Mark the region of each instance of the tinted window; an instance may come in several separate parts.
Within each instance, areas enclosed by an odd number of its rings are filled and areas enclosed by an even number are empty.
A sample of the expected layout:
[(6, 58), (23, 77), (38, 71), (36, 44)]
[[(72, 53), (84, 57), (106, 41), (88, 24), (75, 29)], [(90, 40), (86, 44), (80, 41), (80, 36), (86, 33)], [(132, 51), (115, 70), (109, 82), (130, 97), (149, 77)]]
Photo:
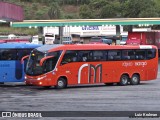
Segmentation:
[(84, 62), (88, 62), (93, 61), (92, 53), (93, 55), (92, 51), (87, 50), (85, 51), (79, 51), (78, 54), (78, 60)]
[(135, 58), (135, 54), (134, 50), (122, 50), (122, 59), (125, 60), (134, 60)]
[(61, 64), (66, 64), (72, 62), (77, 62), (78, 60), (77, 51), (66, 51), (65, 55), (63, 57)]
[(155, 57), (156, 55), (156, 51), (155, 49), (145, 50), (139, 49), (141, 50), (85, 50), (79, 51), (81, 50), (77, 51), (67, 51), (64, 56), (62, 62), (62, 64), (64, 64), (72, 62), (86, 62), (103, 61), (107, 61), (107, 60), (111, 61), (128, 60), (138, 60), (151, 59)]
[(106, 60), (106, 56), (107, 52), (99, 50), (95, 51), (93, 51), (93, 61), (105, 61)]
[(19, 49), (17, 50), (18, 54), (18, 60), (21, 60), (22, 58), (23, 57), (30, 54), (30, 53), (32, 49)]
[(148, 60), (149, 59), (155, 58), (156, 54), (156, 49), (150, 49), (152, 50), (147, 50), (147, 56), (146, 54)]
[(1, 49), (0, 52), (0, 60), (17, 60), (17, 53), (16, 49)]
[(119, 50), (109, 50), (108, 53), (108, 60), (121, 60), (121, 51)]
[(101, 42), (101, 37), (92, 37), (90, 42)]
[(147, 50), (135, 50), (135, 59), (140, 60), (146, 59), (145, 58), (145, 51)]
[(102, 39), (102, 42), (110, 45), (111, 43), (112, 45), (112, 39)]

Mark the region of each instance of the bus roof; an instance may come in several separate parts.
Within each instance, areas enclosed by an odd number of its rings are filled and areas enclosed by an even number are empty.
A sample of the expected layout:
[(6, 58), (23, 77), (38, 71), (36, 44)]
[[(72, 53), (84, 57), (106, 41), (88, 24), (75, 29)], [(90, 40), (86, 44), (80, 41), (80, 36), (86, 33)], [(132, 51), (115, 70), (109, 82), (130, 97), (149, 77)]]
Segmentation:
[(13, 42), (15, 43), (2, 43), (0, 44), (0, 48), (34, 48), (42, 46), (41, 45), (29, 43), (19, 43)]
[(45, 45), (44, 45), (40, 47), (36, 48), (37, 50), (42, 52), (46, 52), (55, 48), (59, 48), (61, 46), (65, 46), (61, 44), (55, 44), (51, 45), (47, 44)]
[(41, 47), (35, 49), (39, 50), (37, 51), (46, 52), (50, 52), (58, 50), (92, 50), (90, 49), (97, 50), (112, 49), (149, 49), (156, 48), (157, 50), (157, 47), (152, 45), (115, 45), (99, 44), (72, 44), (66, 45), (59, 44), (55, 45), (45, 45)]

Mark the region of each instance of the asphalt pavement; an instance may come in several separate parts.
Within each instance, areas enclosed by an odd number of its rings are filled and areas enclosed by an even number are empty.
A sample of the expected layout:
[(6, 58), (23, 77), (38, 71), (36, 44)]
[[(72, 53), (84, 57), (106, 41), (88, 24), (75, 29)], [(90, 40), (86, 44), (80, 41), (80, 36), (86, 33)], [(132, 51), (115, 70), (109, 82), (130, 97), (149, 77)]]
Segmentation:
[[(103, 84), (92, 85), (70, 86), (65, 89), (58, 90), (53, 87), (49, 89), (44, 88), (35, 86), (25, 86), (22, 82), (21, 84), (9, 83), (4, 85), (0, 85), (0, 112), (7, 111), (13, 111), (11, 112), (17, 111), (21, 112), (22, 111), (51, 111), (72, 111), (76, 112), (81, 111), (93, 111), (92, 115), (96, 114), (96, 111), (103, 111), (101, 112), (110, 111), (114, 111), (112, 112), (119, 111), (155, 111), (155, 115), (160, 109), (160, 69), (158, 74), (158, 78), (156, 80), (141, 82), (141, 85), (116, 86), (118, 85), (110, 86), (106, 86)], [(44, 118), (44, 117), (40, 119), (48, 119), (55, 120), (53, 119), (62, 120), (89, 120), (87, 119), (96, 120), (105, 120), (112, 119), (110, 120), (119, 119), (125, 120), (130, 119), (135, 119), (137, 118), (122, 117), (118, 116), (108, 117), (94, 117), (90, 116), (90, 117), (85, 116), (80, 117), (76, 117), (72, 116), (66, 117), (56, 117)], [(6, 120), (6, 118), (0, 118), (0, 120)], [(17, 119), (21, 119), (19, 116), (16, 120)], [(57, 113), (62, 115), (63, 113)], [(28, 119), (27, 117), (23, 119)], [(37, 117), (33, 119), (38, 119)], [(160, 64), (159, 67), (160, 68)]]

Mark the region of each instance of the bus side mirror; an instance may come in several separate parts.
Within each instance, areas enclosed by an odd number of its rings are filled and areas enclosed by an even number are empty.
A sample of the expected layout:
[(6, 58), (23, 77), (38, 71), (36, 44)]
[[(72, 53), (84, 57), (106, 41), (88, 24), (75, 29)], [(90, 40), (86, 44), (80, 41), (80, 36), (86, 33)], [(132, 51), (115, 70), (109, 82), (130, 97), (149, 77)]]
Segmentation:
[(30, 57), (28, 56), (30, 55), (27, 55), (21, 58), (21, 64), (23, 64), (24, 60)]
[(50, 59), (48, 58), (53, 58), (55, 56), (49, 56), (45, 57), (41, 59), (39, 64), (41, 65), (39, 66), (42, 66), (45, 60)]

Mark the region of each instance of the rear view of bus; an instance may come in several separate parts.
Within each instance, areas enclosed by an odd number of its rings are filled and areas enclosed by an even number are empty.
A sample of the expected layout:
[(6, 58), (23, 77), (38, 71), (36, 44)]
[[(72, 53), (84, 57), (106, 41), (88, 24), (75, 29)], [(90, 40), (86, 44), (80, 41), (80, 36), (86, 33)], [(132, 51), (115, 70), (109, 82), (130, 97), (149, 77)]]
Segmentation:
[(82, 45), (78, 44), (79, 45), (46, 45), (33, 50), (29, 58), (26, 69), (26, 74), (25, 78), (26, 80), (26, 84), (29, 84), (46, 87), (55, 86), (58, 88), (63, 88), (68, 85), (89, 84), (94, 84), (101, 83), (108, 84), (117, 83), (122, 86), (129, 85), (127, 84), (135, 85), (139, 85), (140, 81), (144, 81), (153, 80), (157, 78), (158, 64), (158, 51), (156, 46), (148, 45), (123, 45), (125, 46), (117, 45), (112, 46), (104, 44), (86, 44)]
[(1, 43), (0, 46), (0, 82), (1, 84), (7, 82), (23, 82), (24, 80), (24, 67), (26, 66), (26, 62), (25, 60), (23, 64), (21, 64), (21, 58), (24, 56), (29, 55), (31, 51), (35, 48), (40, 46), (41, 45), (37, 45), (28, 43)]
[(55, 38), (55, 34), (50, 33), (46, 33), (48, 34), (45, 34), (45, 44), (54, 44)]

